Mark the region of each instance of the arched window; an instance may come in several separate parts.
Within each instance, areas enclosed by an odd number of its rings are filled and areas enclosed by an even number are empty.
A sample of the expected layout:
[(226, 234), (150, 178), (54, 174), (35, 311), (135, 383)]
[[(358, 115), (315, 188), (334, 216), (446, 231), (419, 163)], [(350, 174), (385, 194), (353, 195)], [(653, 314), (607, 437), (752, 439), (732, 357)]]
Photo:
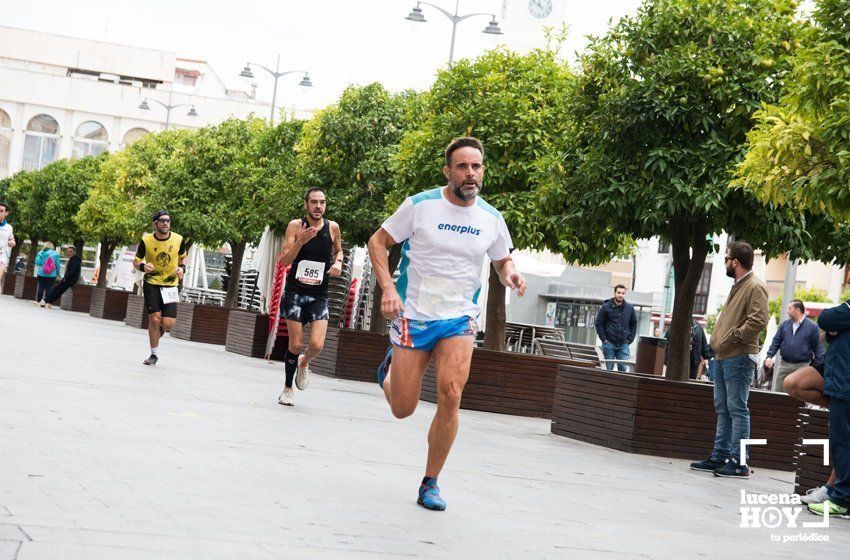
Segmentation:
[(108, 150), (108, 135), (106, 130), (100, 123), (93, 121), (87, 121), (78, 126), (74, 139), (72, 158), (79, 158), (91, 155), (98, 155)]
[(131, 129), (126, 132), (123, 138), (123, 144), (125, 147), (131, 145), (136, 142), (144, 136), (150, 133), (149, 131), (143, 128), (137, 127)]
[(10, 150), (12, 134), (11, 124), (11, 120), (8, 114), (4, 110), (0, 109), (0, 178), (4, 178), (8, 176)]
[(60, 138), (58, 122), (48, 115), (40, 114), (31, 119), (26, 127), (23, 160), (23, 169), (27, 171), (37, 170), (57, 159), (59, 151)]

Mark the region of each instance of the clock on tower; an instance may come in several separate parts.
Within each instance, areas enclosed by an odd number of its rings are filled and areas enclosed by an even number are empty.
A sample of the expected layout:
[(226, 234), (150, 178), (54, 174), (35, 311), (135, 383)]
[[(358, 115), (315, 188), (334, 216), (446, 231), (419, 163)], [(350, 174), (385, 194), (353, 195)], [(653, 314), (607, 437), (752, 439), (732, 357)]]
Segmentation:
[(529, 0), (528, 8), (531, 15), (536, 18), (543, 19), (549, 16), (552, 11), (552, 0)]

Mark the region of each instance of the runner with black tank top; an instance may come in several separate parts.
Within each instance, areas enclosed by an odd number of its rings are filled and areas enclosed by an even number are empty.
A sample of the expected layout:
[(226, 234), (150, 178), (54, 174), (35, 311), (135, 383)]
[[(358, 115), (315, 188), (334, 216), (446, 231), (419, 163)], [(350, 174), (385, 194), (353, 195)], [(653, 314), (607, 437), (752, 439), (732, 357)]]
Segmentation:
[[(291, 265), (286, 281), (281, 315), (286, 319), (289, 336), (288, 348), (284, 358), (286, 375), (285, 386), (279, 397), (279, 404), (293, 406), (293, 379), (298, 390), (306, 390), (309, 380), (309, 363), (322, 351), (328, 323), (328, 278), (341, 275), (343, 255), (340, 230), (337, 223), (324, 218), (326, 207), (325, 191), (319, 187), (312, 187), (306, 192), (304, 206), (306, 213), (304, 218), (292, 220), (287, 227), (284, 246), (277, 260), (285, 266)], [(306, 351), (302, 354), (302, 329), (305, 324), (311, 324), (310, 338)]]

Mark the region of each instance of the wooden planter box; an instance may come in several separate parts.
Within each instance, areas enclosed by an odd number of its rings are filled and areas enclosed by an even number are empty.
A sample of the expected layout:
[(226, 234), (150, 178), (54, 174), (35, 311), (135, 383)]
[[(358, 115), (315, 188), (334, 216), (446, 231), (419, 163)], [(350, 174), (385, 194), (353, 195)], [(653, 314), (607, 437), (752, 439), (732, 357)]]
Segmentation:
[[(713, 384), (669, 381), (655, 377), (605, 371), (568, 365), (558, 367), (551, 431), (556, 434), (626, 452), (695, 460), (707, 458), (712, 449), (715, 436), (716, 416), (713, 406)], [(767, 438), (768, 446), (751, 446), (749, 464), (753, 466), (788, 471), (794, 470), (794, 453), (797, 436), (797, 418), (800, 403), (787, 394), (750, 390), (751, 438)]]
[(803, 494), (809, 489), (824, 485), (829, 477), (832, 467), (823, 465), (823, 447), (819, 445), (802, 445), (802, 439), (829, 439), (828, 429), (829, 415), (828, 410), (801, 408), (798, 418), (798, 425), (799, 431), (795, 451), (796, 474), (794, 492)]
[(204, 305), (185, 302), (178, 302), (177, 320), (170, 334), (177, 338), (199, 342), (224, 345), (226, 341), (229, 314), (231, 310), (218, 306)]
[[(551, 418), (558, 366), (566, 362), (558, 359), (536, 355), (476, 349), (473, 352), (469, 378), (463, 392), (461, 407), (463, 409), (533, 417)], [(436, 404), (435, 369), (433, 359), (427, 368), (423, 382), (421, 399)], [(569, 362), (580, 365), (582, 362)]]
[(91, 298), (91, 306), (89, 314), (94, 317), (111, 320), (123, 321), (126, 315), (127, 299), (130, 294), (128, 291), (108, 289), (106, 288), (93, 287)]
[[(376, 382), (376, 370), (378, 365), (383, 359), (390, 341), (386, 335), (357, 330), (334, 327), (329, 326), (322, 353), (310, 364), (311, 370), (317, 373), (331, 377), (359, 381)], [(308, 339), (308, 332), (306, 328), (303, 337), (305, 345)]]
[(72, 288), (68, 290), (61, 296), (60, 303), (61, 310), (89, 313), (91, 308), (92, 295), (94, 286), (89, 284), (78, 283)]
[(2, 294), (5, 295), (14, 296), (15, 292), (16, 279), (18, 275), (7, 269), (5, 274), (3, 278), (3, 287)]
[[(225, 347), (227, 351), (247, 356), (258, 358), (264, 357), (267, 338), (269, 315), (240, 309), (231, 310), (228, 320)], [(282, 361), (288, 345), (288, 337), (281, 336), (276, 339), (270, 358), (273, 360)]]
[(38, 281), (37, 277), (32, 276), (16, 275), (17, 277), (14, 287), (14, 296), (19, 299), (34, 300), (37, 292)]
[(144, 295), (130, 294), (127, 301), (126, 313), (124, 321), (127, 326), (143, 329), (148, 329), (148, 315), (144, 300)]

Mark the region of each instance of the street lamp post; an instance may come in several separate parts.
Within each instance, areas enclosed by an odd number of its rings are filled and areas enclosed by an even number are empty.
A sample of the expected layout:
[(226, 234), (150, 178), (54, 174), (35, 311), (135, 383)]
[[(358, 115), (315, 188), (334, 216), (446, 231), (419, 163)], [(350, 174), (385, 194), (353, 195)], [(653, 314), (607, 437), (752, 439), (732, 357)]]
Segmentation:
[(449, 19), (452, 23), (452, 32), (449, 57), (449, 66), (453, 64), (457, 24), (462, 21), (469, 18), (479, 16), (487, 16), (492, 19), (482, 32), (491, 35), (500, 35), (503, 33), (498, 25), (495, 14), (489, 13), (473, 13), (462, 15), (458, 15), (459, 5), (460, 0), (456, 0), (456, 6), (453, 14), (437, 5), (422, 1), (418, 1), (416, 5), (411, 11), (405, 19), (417, 23), (424, 23), (427, 21), (424, 16), (421, 5), (425, 5), (433, 8), (437, 10)]
[[(198, 115), (193, 104), (186, 103), (182, 104), (171, 105), (171, 94), (169, 94), (169, 104), (163, 103), (155, 99), (149, 99), (166, 109), (166, 117), (165, 130), (169, 130), (171, 110), (182, 106), (189, 106), (190, 110), (188, 111), (187, 116), (194, 117), (198, 116)], [(142, 102), (139, 104), (138, 108), (144, 110), (151, 110), (150, 106), (148, 102), (148, 98), (144, 98)]]
[(270, 117), (270, 122), (272, 125), (274, 121), (277, 87), (279, 78), (289, 74), (302, 73), (303, 77), (299, 85), (302, 87), (313, 87), (308, 72), (303, 70), (292, 70), (281, 72), (279, 71), (280, 55), (278, 55), (275, 70), (272, 70), (262, 64), (248, 62), (245, 67), (239, 75), (246, 78), (253, 78), (254, 75), (251, 69), (251, 65), (257, 66), (263, 69), (273, 76), (274, 80), (273, 94)]

